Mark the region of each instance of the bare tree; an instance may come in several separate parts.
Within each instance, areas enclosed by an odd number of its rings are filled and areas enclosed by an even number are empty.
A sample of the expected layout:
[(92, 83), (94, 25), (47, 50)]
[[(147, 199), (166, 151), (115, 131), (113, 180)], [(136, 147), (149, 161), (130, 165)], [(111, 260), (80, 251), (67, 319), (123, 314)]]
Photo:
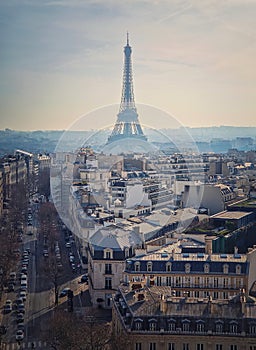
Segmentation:
[(105, 350), (109, 349), (110, 333), (110, 324), (104, 323), (98, 323), (94, 316), (79, 317), (73, 313), (68, 313), (62, 310), (56, 310), (47, 335), (47, 341), (52, 348), (56, 350)]

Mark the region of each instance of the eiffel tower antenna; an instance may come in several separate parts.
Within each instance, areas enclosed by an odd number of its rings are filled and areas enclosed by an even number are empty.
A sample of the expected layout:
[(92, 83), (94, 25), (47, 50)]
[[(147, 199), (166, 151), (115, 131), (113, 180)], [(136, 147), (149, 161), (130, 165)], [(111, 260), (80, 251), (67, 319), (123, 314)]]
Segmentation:
[(127, 31), (127, 40), (126, 45), (124, 48), (124, 59), (123, 78), (122, 93), (120, 106), (118, 116), (117, 114), (117, 119), (111, 134), (108, 139), (107, 144), (119, 140), (126, 138), (134, 138), (142, 140), (147, 141), (147, 137), (143, 133), (139, 120), (138, 115), (135, 104), (133, 86), (132, 65), (131, 56), (132, 50), (129, 44), (129, 34)]

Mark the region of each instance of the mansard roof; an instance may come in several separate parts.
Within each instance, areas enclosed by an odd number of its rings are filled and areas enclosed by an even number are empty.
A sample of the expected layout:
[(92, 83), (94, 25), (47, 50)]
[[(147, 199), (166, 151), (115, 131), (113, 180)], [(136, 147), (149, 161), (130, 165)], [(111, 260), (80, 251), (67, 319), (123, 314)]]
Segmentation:
[(103, 250), (106, 248), (110, 248), (114, 250), (124, 250), (125, 247), (130, 248), (136, 246), (141, 246), (142, 242), (139, 234), (133, 231), (123, 229), (115, 225), (111, 225), (109, 226), (103, 227), (94, 233), (90, 239), (90, 244), (94, 246), (94, 250)]

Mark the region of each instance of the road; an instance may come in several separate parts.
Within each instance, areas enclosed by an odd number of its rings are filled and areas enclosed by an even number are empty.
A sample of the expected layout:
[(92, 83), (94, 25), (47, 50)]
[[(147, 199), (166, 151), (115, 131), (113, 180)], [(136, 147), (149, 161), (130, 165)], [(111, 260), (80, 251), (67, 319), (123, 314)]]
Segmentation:
[[(27, 299), (25, 303), (26, 307), (24, 318), (25, 331), (24, 332), (24, 339), (19, 345), (15, 338), (17, 327), (16, 315), (18, 311), (14, 310), (8, 314), (4, 314), (2, 318), (2, 324), (8, 325), (7, 333), (3, 338), (5, 344), (2, 348), (8, 350), (12, 350), (20, 348), (24, 349), (31, 348), (32, 342), (43, 347), (45, 344), (45, 336), (55, 309), (60, 308), (67, 309), (67, 297), (60, 298), (58, 307), (54, 305), (54, 291), (53, 284), (46, 273), (44, 266), (45, 266), (47, 257), (43, 256), (44, 243), (40, 233), (40, 229), (36, 212), (33, 212), (33, 225), (28, 227), (28, 231), (23, 233), (23, 241), (21, 251), (27, 248), (30, 250), (28, 268), (28, 280)], [(84, 312), (85, 308), (90, 307), (90, 299), (87, 285), (83, 283), (79, 283), (83, 271), (72, 271), (69, 260), (69, 253), (71, 250), (75, 258), (76, 265), (79, 261), (75, 245), (73, 243), (71, 248), (66, 248), (65, 243), (65, 237), (59, 225), (57, 229), (57, 238), (60, 250), (61, 260), (63, 265), (63, 269), (59, 279), (59, 290), (68, 287), (72, 289), (74, 293), (74, 312)], [(13, 293), (6, 293), (6, 297), (14, 302), (19, 293), (20, 287), (20, 283), (18, 279)], [(21, 259), (17, 263), (17, 277), (20, 272)], [(27, 234), (30, 230), (33, 234), (31, 235)]]

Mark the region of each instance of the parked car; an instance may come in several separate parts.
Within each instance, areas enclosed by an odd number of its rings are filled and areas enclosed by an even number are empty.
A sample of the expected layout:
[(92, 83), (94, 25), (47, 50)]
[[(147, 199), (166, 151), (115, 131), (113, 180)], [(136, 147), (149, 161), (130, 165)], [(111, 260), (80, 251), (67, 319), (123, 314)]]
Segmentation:
[(17, 309), (18, 307), (18, 312), (23, 313), (25, 313), (25, 306), (23, 302), (22, 304), (18, 304)]
[(24, 301), (22, 297), (18, 297), (15, 301), (16, 306), (19, 307), (17, 306), (24, 303)]
[(71, 289), (67, 287), (65, 288), (60, 292), (59, 296), (60, 298), (63, 297), (67, 296), (69, 291), (70, 289), (71, 291)]
[(80, 280), (80, 283), (87, 283), (88, 281), (88, 276), (87, 275), (83, 275)]
[(8, 292), (13, 292), (15, 290), (14, 283), (8, 283)]
[(16, 331), (16, 340), (19, 341), (24, 339), (24, 334), (23, 330), (19, 329)]
[(24, 332), (25, 328), (25, 324), (23, 322), (19, 322), (21, 323), (18, 323), (17, 328), (19, 330), (23, 330)]
[(26, 291), (20, 291), (19, 296), (21, 299), (22, 297), (23, 302), (26, 301), (26, 295), (27, 295)]
[(4, 313), (8, 313), (12, 311), (12, 301), (8, 299), (7, 299), (4, 306)]
[(24, 314), (22, 313), (18, 313), (16, 316), (16, 322), (19, 323), (24, 323)]

